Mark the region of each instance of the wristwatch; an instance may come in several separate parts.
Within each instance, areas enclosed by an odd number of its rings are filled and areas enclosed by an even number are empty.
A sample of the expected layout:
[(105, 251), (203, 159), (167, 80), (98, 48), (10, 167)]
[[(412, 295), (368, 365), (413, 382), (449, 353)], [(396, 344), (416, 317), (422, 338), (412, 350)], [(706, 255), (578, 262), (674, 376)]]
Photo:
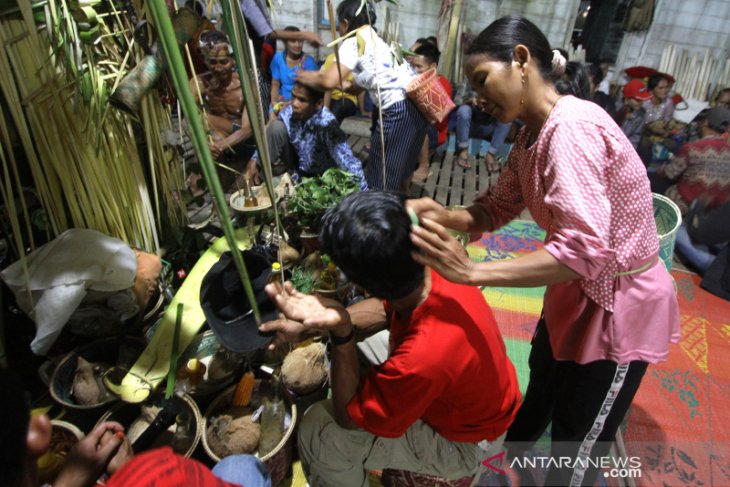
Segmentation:
[(355, 328), (353, 325), (350, 332), (347, 336), (341, 337), (337, 336), (330, 332), (330, 340), (332, 344), (336, 346), (345, 344), (353, 340), (355, 333)]

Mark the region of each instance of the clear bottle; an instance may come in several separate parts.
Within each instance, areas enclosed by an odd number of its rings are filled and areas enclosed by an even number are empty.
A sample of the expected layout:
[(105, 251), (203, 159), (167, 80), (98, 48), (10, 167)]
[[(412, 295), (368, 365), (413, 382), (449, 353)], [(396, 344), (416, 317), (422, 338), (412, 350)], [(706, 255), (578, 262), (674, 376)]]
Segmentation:
[(271, 379), (272, 393), (272, 397), (264, 401), (263, 410), (261, 417), (261, 436), (258, 453), (260, 458), (274, 450), (284, 435), (284, 424), (286, 408), (280, 393), (280, 383), (278, 374), (274, 374)]
[(244, 181), (244, 207), (258, 207), (258, 201), (256, 197), (253, 192), (251, 184), (250, 178), (246, 178)]

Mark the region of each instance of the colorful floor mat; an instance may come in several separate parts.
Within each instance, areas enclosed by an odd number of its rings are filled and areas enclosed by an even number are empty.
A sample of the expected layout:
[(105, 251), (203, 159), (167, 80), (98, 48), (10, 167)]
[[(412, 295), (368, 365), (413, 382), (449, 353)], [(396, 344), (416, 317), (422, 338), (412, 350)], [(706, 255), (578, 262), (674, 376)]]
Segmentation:
[[(681, 342), (671, 346), (669, 358), (665, 363), (650, 366), (622, 429), (627, 457), (637, 457), (642, 467), (625, 480), (630, 485), (653, 486), (730, 486), (730, 303), (700, 289), (698, 275), (674, 270), (672, 274), (676, 282), (681, 315)], [(544, 289), (485, 288), (483, 292), (500, 326), (523, 391), (529, 376), (528, 360), (530, 339), (541, 310)], [(484, 234), (481, 239), (468, 247), (470, 258), (483, 261), (515, 258), (541, 248), (545, 233), (533, 222), (515, 221), (496, 232)]]

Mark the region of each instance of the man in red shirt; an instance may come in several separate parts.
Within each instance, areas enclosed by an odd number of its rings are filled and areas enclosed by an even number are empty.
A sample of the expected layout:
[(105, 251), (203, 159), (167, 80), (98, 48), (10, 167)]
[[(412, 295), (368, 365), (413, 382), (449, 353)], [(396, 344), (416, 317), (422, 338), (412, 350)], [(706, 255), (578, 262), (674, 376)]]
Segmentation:
[[(448, 116), (442, 122), (427, 126), (427, 135), (419, 157), (419, 165), (413, 177), (414, 181), (424, 181), (428, 178), (429, 172), (429, 161), (435, 149), (446, 142), (448, 134)], [(440, 52), (437, 47), (430, 43), (425, 43), (416, 48), (415, 52), (416, 56), (409, 58), (409, 62), (414, 69), (419, 75), (431, 69), (437, 69), (438, 64), (440, 57)], [(439, 81), (450, 97), (453, 97), (453, 91), (450, 82), (442, 75), (438, 74)]]
[[(315, 404), (306, 412), (299, 427), (299, 453), (311, 486), (367, 486), (367, 469), (392, 468), (453, 479), (475, 476), (482, 461), (500, 452), (504, 434), (516, 414), (521, 399), (517, 379), (492, 313), (478, 288), (452, 283), (414, 261), (411, 255), (417, 250), (410, 240), (411, 221), (404, 207), (404, 195), (372, 191), (352, 194), (323, 216), (320, 237), (322, 249), (349, 279), (374, 296), (348, 308), (295, 291), (289, 282), (282, 288), (277, 282), (266, 289), (289, 321), (272, 322), (261, 327), (289, 332), (296, 327), (329, 331), (332, 348), (331, 382), (333, 399)], [(385, 321), (389, 328), (389, 355), (383, 364), (370, 367), (365, 377), (361, 377), (355, 337), (355, 325), (370, 328)]]

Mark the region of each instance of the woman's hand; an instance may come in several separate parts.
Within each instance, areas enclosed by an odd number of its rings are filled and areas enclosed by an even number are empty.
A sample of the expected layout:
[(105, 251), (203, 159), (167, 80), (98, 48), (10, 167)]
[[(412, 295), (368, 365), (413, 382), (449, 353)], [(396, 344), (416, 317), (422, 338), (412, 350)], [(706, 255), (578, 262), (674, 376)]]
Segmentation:
[(434, 269), (442, 276), (450, 281), (455, 283), (472, 284), (471, 276), (474, 265), (462, 245), (453, 237), (449, 234), (445, 227), (428, 218), (420, 218), (421, 227), (412, 227), (411, 240), (422, 252), (412, 252), (412, 257), (416, 262)]
[(319, 72), (313, 71), (299, 70), (296, 74), (296, 80), (302, 84), (310, 87), (319, 88)]
[(427, 197), (422, 198), (406, 200), (406, 210), (413, 210), (420, 219), (427, 218), (443, 225), (447, 223), (449, 212), (441, 205), (432, 199)]

